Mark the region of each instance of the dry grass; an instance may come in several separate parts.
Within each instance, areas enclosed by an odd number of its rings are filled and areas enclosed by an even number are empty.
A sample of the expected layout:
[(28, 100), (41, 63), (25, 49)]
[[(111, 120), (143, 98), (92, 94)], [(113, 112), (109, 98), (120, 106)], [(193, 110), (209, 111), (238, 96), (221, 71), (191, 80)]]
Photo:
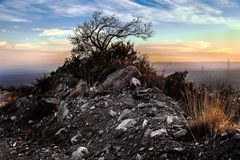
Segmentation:
[(1, 95), (2, 93), (2, 98), (0, 100), (0, 110), (1, 110), (14, 103), (15, 103), (16, 99), (17, 99), (17, 95), (16, 97), (13, 93), (9, 92), (3, 92), (5, 93), (1, 92), (0, 93)]
[(235, 127), (236, 125), (235, 116), (236, 118), (236, 108), (232, 107), (228, 105), (230, 102), (219, 94), (212, 96), (208, 96), (210, 95), (205, 88), (199, 92), (187, 92), (186, 95), (186, 109), (187, 113), (193, 118), (187, 123), (189, 124), (189, 128), (194, 136), (198, 138), (204, 137), (207, 136), (213, 136), (217, 134), (220, 134), (226, 131)]

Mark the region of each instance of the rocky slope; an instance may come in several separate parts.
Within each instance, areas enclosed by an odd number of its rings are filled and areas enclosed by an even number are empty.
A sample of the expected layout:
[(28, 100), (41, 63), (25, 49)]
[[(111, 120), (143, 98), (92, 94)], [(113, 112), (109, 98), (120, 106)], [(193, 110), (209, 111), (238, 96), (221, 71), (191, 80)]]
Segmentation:
[(196, 143), (191, 135), (191, 131), (188, 130), (186, 116), (180, 106), (169, 97), (165, 95), (157, 88), (143, 88), (139, 80), (140, 74), (135, 67), (130, 66), (110, 74), (103, 83), (97, 86), (90, 86), (82, 80), (74, 87), (69, 87), (68, 82), (71, 75), (63, 75), (59, 83), (46, 92), (42, 93), (37, 91), (32, 95), (28, 95), (19, 99), (16, 104), (4, 110), (0, 114), (0, 159), (6, 160), (15, 159), (23, 160), (30, 159), (45, 159), (62, 160), (73, 159), (110, 160), (119, 159), (125, 160), (130, 159), (135, 160), (154, 159), (237, 159), (240, 155), (239, 131), (235, 130), (215, 137), (201, 143)]

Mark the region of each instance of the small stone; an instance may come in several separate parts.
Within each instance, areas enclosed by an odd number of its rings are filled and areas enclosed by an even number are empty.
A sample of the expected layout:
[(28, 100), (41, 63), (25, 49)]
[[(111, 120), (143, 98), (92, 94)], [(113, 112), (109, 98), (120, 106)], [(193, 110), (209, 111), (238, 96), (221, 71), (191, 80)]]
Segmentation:
[(152, 132), (151, 133), (150, 135), (152, 136), (150, 137), (161, 136), (167, 135), (167, 131), (164, 127), (163, 129), (159, 129)]
[(33, 120), (29, 120), (28, 123), (31, 124), (35, 122)]
[(17, 117), (16, 116), (12, 116), (9, 118), (13, 121), (17, 119)]
[(123, 120), (117, 127), (116, 130), (121, 130), (125, 131), (129, 128), (133, 127), (137, 122), (136, 120), (132, 119), (127, 119)]
[(105, 157), (99, 157), (98, 160), (105, 160)]
[(63, 141), (67, 139), (68, 133), (67, 129), (66, 128), (62, 128), (58, 130), (55, 134), (56, 140)]
[(88, 103), (86, 103), (81, 106), (80, 107), (81, 111), (83, 111), (83, 112), (87, 110), (88, 106)]
[(72, 155), (71, 160), (81, 160), (83, 156), (87, 155), (88, 153), (89, 155), (89, 152), (87, 148), (85, 147), (79, 147), (77, 150), (72, 153)]
[(75, 144), (80, 141), (81, 136), (82, 135), (78, 134), (74, 136), (73, 136), (70, 141), (71, 141), (71, 144)]
[(132, 112), (128, 109), (124, 109), (118, 119), (118, 121), (120, 121), (124, 119), (128, 116), (129, 112), (130, 113)]
[(148, 122), (145, 118), (142, 124), (142, 126), (144, 129), (147, 125)]
[(16, 147), (17, 143), (18, 142), (13, 143), (12, 147), (13, 146), (14, 147)]
[(173, 122), (173, 116), (167, 116), (166, 120), (167, 124), (172, 124)]
[(93, 110), (97, 107), (93, 106), (89, 109), (92, 110)]
[(162, 154), (159, 158), (159, 160), (166, 160), (167, 158), (167, 154), (165, 153), (166, 154)]
[(151, 151), (155, 148), (153, 147), (151, 147), (147, 150)]
[(67, 107), (68, 104), (63, 101), (62, 101), (59, 106), (58, 109), (58, 117), (60, 121), (61, 123), (69, 113), (69, 111)]
[(112, 110), (110, 110), (109, 113), (111, 116), (112, 117), (116, 117), (117, 116), (117, 112), (116, 112)]
[(236, 140), (240, 140), (240, 134), (239, 133), (235, 133), (237, 134), (234, 134), (233, 139)]
[(174, 150), (180, 152), (184, 150), (183, 148), (174, 148)]
[(105, 132), (102, 130), (100, 130), (99, 133), (101, 135)]
[(142, 160), (142, 159), (141, 155), (137, 154), (135, 158), (135, 160)]
[(185, 129), (181, 129), (181, 130), (175, 133), (172, 134), (177, 138), (179, 138), (185, 136), (187, 134), (187, 130)]

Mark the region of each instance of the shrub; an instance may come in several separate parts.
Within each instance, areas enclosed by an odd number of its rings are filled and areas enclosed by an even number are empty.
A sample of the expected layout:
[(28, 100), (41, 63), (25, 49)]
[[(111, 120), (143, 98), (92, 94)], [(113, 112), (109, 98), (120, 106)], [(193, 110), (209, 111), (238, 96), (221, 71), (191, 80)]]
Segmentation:
[(187, 74), (189, 72), (185, 71), (183, 72), (176, 72), (173, 74), (165, 78), (164, 83), (164, 93), (169, 96), (175, 99), (176, 100), (181, 101), (179, 100), (184, 100), (185, 92), (186, 89), (189, 89), (193, 87), (193, 84), (189, 82), (186, 80)]
[(213, 136), (217, 134), (220, 134), (230, 129), (234, 126), (236, 122), (234, 117), (236, 116), (236, 110), (235, 108), (228, 105), (231, 100), (227, 99), (226, 100), (224, 96), (218, 94), (214, 95), (212, 95), (208, 92), (206, 88), (202, 86), (202, 87), (199, 88), (194, 90), (186, 90), (185, 97), (185, 108), (187, 113), (192, 119), (188, 122), (189, 124), (189, 128), (195, 138), (201, 138), (205, 136)]

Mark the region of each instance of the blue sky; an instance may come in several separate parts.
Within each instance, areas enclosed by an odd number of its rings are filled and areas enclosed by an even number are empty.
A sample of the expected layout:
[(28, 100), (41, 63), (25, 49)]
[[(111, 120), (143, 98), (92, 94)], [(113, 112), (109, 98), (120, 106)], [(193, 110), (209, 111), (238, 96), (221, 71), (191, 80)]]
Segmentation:
[(143, 17), (153, 22), (154, 36), (146, 41), (136, 39), (132, 39), (135, 43), (137, 49), (143, 53), (148, 54), (151, 61), (223, 61), (229, 58), (234, 61), (240, 61), (240, 0), (120, 0), (116, 1), (108, 0), (44, 0), (0, 0), (0, 67), (6, 68), (24, 65), (55, 64), (59, 64), (63, 62), (64, 58), (70, 55), (71, 46), (68, 39), (75, 27), (88, 19), (94, 11), (103, 11), (105, 15), (110, 15), (114, 14), (123, 21), (127, 21), (136, 16)]

